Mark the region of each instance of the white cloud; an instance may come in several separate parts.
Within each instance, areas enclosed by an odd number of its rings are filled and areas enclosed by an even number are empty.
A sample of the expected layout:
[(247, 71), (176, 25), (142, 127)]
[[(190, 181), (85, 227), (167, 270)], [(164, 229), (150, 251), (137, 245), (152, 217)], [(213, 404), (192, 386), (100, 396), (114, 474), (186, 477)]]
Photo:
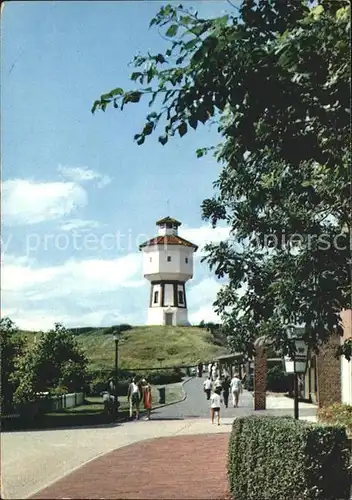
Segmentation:
[(73, 219), (72, 219), (61, 224), (59, 228), (62, 231), (71, 231), (77, 229), (89, 229), (96, 228), (100, 225), (98, 221), (91, 220)]
[(58, 171), (63, 177), (75, 182), (80, 183), (80, 182), (96, 180), (97, 182), (97, 187), (101, 188), (109, 184), (113, 180), (109, 176), (99, 173), (87, 167), (70, 167), (59, 165)]
[[(9, 315), (21, 328), (34, 329), (49, 329), (57, 321), (63, 322), (66, 326), (104, 326), (126, 322), (130, 324), (144, 324), (146, 320), (149, 296), (149, 283), (143, 277), (141, 252), (133, 252), (126, 255), (111, 259), (71, 259), (56, 265), (41, 265), (34, 259), (5, 255), (2, 264), (2, 273), (1, 278), (3, 315)], [(221, 321), (215, 313), (212, 305), (224, 281), (216, 279), (206, 265), (195, 260), (194, 279), (187, 283), (187, 299), (190, 323), (197, 324), (202, 320), (217, 322)], [(186, 230), (181, 235), (200, 245), (207, 241), (219, 241), (227, 237), (228, 231), (223, 229), (216, 231), (205, 227)], [(72, 219), (66, 225), (77, 223), (78, 219)]]
[(141, 255), (136, 253), (111, 260), (94, 259), (78, 260), (71, 259), (61, 265), (44, 267), (37, 267), (31, 263), (16, 262), (12, 257), (9, 263), (4, 258), (1, 280), (3, 294), (10, 293), (23, 293), (37, 299), (48, 298), (58, 298), (75, 294), (102, 293), (108, 291), (112, 291), (118, 287), (138, 287), (144, 284), (141, 267)]
[(217, 294), (223, 285), (223, 283), (212, 277), (206, 277), (201, 281), (192, 286), (190, 282), (187, 300), (190, 307), (189, 319), (192, 324), (199, 324), (202, 320), (206, 321), (219, 322), (220, 318), (215, 313), (213, 306), (214, 301), (216, 300)]
[(207, 243), (219, 243), (222, 241), (226, 241), (230, 236), (230, 229), (228, 228), (219, 227), (214, 229), (210, 226), (206, 225), (196, 228), (180, 228), (180, 236), (190, 241), (195, 244), (199, 247), (194, 257), (202, 257), (205, 253), (203, 249)]
[(147, 300), (141, 300), (143, 295), (147, 295), (148, 283), (143, 279), (141, 254), (134, 253), (110, 260), (89, 259), (85, 260), (69, 260), (61, 265), (41, 267), (33, 260), (5, 255), (2, 264), (1, 282), (2, 294), (2, 316), (9, 315), (21, 328), (32, 329), (48, 329), (56, 322), (62, 322), (67, 326), (97, 326), (123, 322), (140, 323), (147, 311)]
[(201, 321), (208, 322), (217, 323), (221, 323), (221, 319), (220, 318), (215, 312), (212, 306), (208, 305), (209, 306), (203, 306), (196, 310), (197, 311), (191, 312), (189, 314), (189, 320), (191, 324), (197, 326)]
[(8, 226), (33, 224), (45, 221), (56, 220), (71, 213), (87, 204), (87, 192), (80, 186), (71, 182), (37, 182), (21, 179), (14, 179), (3, 182), (2, 187), (2, 219), (4, 224)]

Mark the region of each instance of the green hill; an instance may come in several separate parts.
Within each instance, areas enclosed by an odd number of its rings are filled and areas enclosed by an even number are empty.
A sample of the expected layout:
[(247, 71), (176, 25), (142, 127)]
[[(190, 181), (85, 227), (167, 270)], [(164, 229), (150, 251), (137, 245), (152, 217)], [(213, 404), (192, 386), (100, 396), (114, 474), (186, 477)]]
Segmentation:
[[(167, 367), (183, 365), (194, 365), (200, 360), (205, 362), (226, 352), (225, 341), (219, 334), (212, 334), (204, 328), (194, 327), (148, 326), (139, 326), (123, 332), (119, 346), (119, 367), (123, 369), (138, 368)], [(105, 328), (75, 329), (78, 342), (84, 350), (90, 362), (90, 369), (110, 369), (114, 367), (115, 346), (111, 333)], [(22, 332), (31, 344), (34, 340), (35, 332)], [(163, 358), (162, 364), (157, 360)]]

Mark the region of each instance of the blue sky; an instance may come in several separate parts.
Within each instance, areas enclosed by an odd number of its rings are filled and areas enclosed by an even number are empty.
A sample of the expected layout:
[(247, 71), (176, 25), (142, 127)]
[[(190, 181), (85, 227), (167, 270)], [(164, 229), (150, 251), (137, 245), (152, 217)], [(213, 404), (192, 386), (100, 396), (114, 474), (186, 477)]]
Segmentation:
[[(157, 134), (140, 147), (133, 142), (133, 136), (141, 130), (147, 110), (147, 105), (129, 105), (122, 113), (113, 109), (92, 115), (90, 110), (95, 99), (115, 87), (131, 88), (129, 62), (137, 52), (164, 51), (167, 43), (155, 29), (148, 29), (149, 21), (165, 2), (73, 2), (12, 2), (6, 2), (2, 17), (1, 75), (2, 165), (2, 310), (24, 328), (48, 328), (57, 320), (69, 326), (88, 325), (100, 326), (126, 322), (141, 324), (145, 323), (148, 300), (148, 283), (144, 280), (138, 243), (156, 234), (155, 220), (169, 214), (184, 222), (179, 233), (203, 247), (206, 241), (218, 241), (227, 234), (225, 228), (214, 232), (201, 219), (201, 201), (212, 194), (212, 183), (218, 175), (219, 167), (211, 157), (199, 160), (194, 153), (197, 148), (217, 143), (216, 132), (207, 126), (171, 141), (164, 147), (157, 142)], [(189, 318), (195, 323), (203, 319), (215, 319), (211, 306), (220, 284), (197, 258), (194, 278), (188, 285)], [(205, 17), (220, 15), (230, 7), (225, 1), (187, 2)], [(109, 237), (109, 245), (100, 244), (107, 233)], [(120, 234), (118, 245), (113, 235)]]

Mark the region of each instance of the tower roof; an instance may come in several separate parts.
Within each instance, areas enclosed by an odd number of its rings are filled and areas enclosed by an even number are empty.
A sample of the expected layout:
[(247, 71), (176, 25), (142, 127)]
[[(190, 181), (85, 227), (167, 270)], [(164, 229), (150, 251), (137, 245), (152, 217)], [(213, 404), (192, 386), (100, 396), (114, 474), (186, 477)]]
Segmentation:
[(141, 244), (139, 247), (140, 251), (143, 247), (149, 246), (160, 245), (178, 245), (195, 248), (194, 249), (195, 252), (198, 248), (198, 246), (181, 237), (177, 235), (166, 235), (162, 236), (157, 236)]
[(156, 222), (156, 225), (160, 225), (168, 223), (179, 226), (183, 224), (182, 223), (173, 218), (169, 216), (168, 216), (161, 219)]

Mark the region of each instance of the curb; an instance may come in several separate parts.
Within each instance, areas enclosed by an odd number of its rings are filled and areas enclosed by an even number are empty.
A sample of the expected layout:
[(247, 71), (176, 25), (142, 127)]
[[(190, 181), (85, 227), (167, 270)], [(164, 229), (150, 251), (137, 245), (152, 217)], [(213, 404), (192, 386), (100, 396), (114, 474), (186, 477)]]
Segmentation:
[[(181, 382), (181, 385), (184, 395), (181, 399), (171, 402), (156, 406), (152, 408), (152, 411), (155, 410), (166, 407), (176, 404), (180, 403), (186, 400), (187, 396), (187, 394), (185, 390), (184, 389), (184, 385), (194, 378), (195, 377), (188, 377), (187, 379)], [(129, 417), (118, 419), (114, 422), (109, 423), (112, 427), (117, 424), (130, 421)], [(141, 412), (140, 410), (140, 414), (146, 414), (145, 410), (142, 410)], [(102, 424), (103, 427), (106, 424)]]
[[(62, 479), (73, 472), (86, 465), (90, 462), (101, 457), (102, 456), (115, 450), (112, 450), (108, 452), (101, 452), (96, 456), (79, 465), (60, 478), (52, 482), (47, 485), (42, 487), (34, 492), (33, 492), (26, 498), (30, 498), (40, 491), (50, 486), (56, 482)], [(185, 401), (187, 397), (187, 394), (183, 386), (195, 377), (188, 377), (187, 379), (181, 382), (181, 386), (184, 394), (182, 398), (178, 400), (155, 407), (155, 409), (158, 409)], [(116, 421), (109, 424), (101, 424), (95, 427), (95, 428), (111, 426), (109, 427), (115, 427), (115, 425), (125, 422), (129, 422), (129, 418), (125, 418), (121, 419), (117, 419)], [(6, 499), (6, 497), (3, 490), (0, 499)], [(74, 427), (80, 429), (83, 427)], [(151, 439), (156, 439), (154, 438), (148, 438)]]
[(194, 378), (195, 377), (188, 377), (187, 379), (181, 382), (181, 385), (184, 395), (181, 399), (168, 403), (167, 403), (160, 405), (154, 407), (154, 409), (157, 409), (177, 404), (186, 400), (187, 396), (187, 394), (185, 390), (184, 389), (184, 385)]

